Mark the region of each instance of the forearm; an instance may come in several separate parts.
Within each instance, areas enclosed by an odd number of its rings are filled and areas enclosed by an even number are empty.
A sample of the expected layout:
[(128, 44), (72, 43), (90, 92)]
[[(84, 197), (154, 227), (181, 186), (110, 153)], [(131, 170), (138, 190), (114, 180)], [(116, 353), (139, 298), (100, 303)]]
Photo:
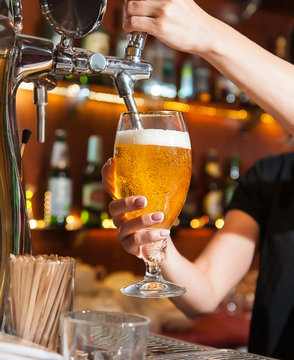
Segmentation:
[[(212, 18), (211, 23), (211, 32), (208, 36), (213, 40), (207, 43), (209, 47), (201, 55), (217, 69), (232, 81), (263, 109), (269, 113), (287, 129), (290, 133), (294, 134), (294, 104), (292, 100), (294, 96), (294, 69), (293, 65), (284, 60), (277, 57), (259, 46), (227, 25), (221, 22), (216, 19)], [(195, 49), (196, 54), (198, 49)]]
[(171, 299), (177, 307), (189, 317), (194, 318), (200, 315), (214, 311), (218, 305), (222, 298), (217, 296), (214, 292), (213, 286), (211, 286), (209, 279), (206, 274), (201, 271), (194, 263), (188, 260), (179, 253), (173, 244), (171, 239), (168, 244), (166, 257), (161, 266), (164, 278), (170, 281), (185, 287), (187, 290), (186, 294)]
[(194, 0), (160, 0), (136, 1), (128, 0), (126, 4), (126, 18), (124, 22), (124, 28), (126, 32), (137, 31), (145, 31), (157, 37), (167, 45), (181, 51), (199, 55), (205, 59), (239, 87), (254, 101), (262, 108), (271, 115), (293, 134), (294, 130), (294, 104), (292, 100), (294, 95), (294, 66), (265, 50), (226, 24), (211, 16), (200, 8)]
[(214, 235), (202, 252), (192, 263), (179, 254), (179, 253), (169, 238), (166, 257), (162, 265), (163, 275), (171, 281), (179, 284), (187, 289), (187, 293), (185, 295), (172, 299), (175, 304), (189, 317), (194, 317), (200, 314), (212, 312), (233, 287), (240, 281), (249, 270), (255, 251), (255, 246), (259, 237), (259, 226), (253, 218), (244, 212), (237, 210), (232, 210), (226, 215), (225, 226)]

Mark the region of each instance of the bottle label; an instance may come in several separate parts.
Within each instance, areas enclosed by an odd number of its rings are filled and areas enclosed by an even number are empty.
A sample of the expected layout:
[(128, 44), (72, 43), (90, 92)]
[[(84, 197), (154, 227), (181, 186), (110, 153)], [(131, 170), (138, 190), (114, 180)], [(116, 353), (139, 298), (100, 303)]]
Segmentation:
[(50, 178), (48, 184), (49, 191), (52, 193), (51, 216), (67, 216), (69, 213), (72, 201), (72, 183), (71, 179), (63, 177), (57, 178)]
[(69, 162), (68, 157), (69, 159), (67, 143), (58, 141), (60, 142), (54, 142), (51, 160), (51, 167), (54, 168), (58, 168), (62, 169), (67, 167)]
[(83, 190), (83, 207), (88, 208), (90, 208), (99, 211), (105, 210), (106, 204), (106, 194), (103, 186), (102, 183), (96, 182), (92, 182), (94, 183), (89, 183), (84, 185)]
[(206, 173), (215, 178), (220, 178), (221, 176), (221, 170), (218, 163), (214, 162), (208, 162), (205, 167), (205, 169)]

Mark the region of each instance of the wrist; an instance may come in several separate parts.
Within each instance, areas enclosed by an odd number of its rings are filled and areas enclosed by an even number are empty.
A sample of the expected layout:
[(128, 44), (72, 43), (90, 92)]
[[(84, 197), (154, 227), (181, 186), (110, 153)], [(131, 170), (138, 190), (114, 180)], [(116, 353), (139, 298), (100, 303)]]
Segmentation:
[(161, 266), (163, 270), (176, 262), (177, 257), (179, 254), (170, 236), (168, 236), (167, 239), (166, 253), (161, 265)]

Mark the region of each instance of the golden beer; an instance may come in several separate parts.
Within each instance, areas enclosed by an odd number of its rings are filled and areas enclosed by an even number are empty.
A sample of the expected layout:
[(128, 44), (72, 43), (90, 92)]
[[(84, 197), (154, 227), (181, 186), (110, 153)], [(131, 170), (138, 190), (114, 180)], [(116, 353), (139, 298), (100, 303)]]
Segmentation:
[(116, 194), (117, 198), (122, 198), (135, 195), (142, 195), (146, 197), (148, 204), (145, 209), (126, 214), (130, 218), (136, 217), (143, 214), (161, 211), (164, 213), (164, 222), (154, 227), (165, 228), (170, 228), (181, 210), (186, 198), (190, 182), (191, 174), (191, 146), (188, 133), (175, 130), (149, 129), (133, 130), (118, 131), (116, 136), (114, 153), (115, 163), (115, 172)]

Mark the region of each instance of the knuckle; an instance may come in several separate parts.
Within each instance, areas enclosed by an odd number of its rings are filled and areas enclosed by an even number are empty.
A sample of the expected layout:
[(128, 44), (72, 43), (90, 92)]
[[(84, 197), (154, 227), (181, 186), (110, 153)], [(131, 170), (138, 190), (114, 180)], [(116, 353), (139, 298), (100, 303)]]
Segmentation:
[(131, 210), (134, 208), (133, 201), (133, 197), (127, 197), (123, 199), (122, 200), (124, 204), (125, 209), (126, 207), (126, 210), (130, 211)]
[(150, 220), (149, 222), (150, 216), (148, 214), (146, 215), (141, 215), (143, 216), (139, 217), (140, 225), (142, 227), (150, 225)]
[(147, 231), (146, 235), (147, 235), (146, 237), (149, 242), (153, 242), (153, 241), (157, 240), (157, 237), (155, 232), (153, 231)]
[(141, 245), (142, 241), (141, 240), (141, 233), (139, 232), (135, 232), (133, 235), (133, 241), (134, 243), (137, 247)]
[(163, 3), (161, 7), (158, 10), (158, 16), (162, 18), (167, 16), (169, 13), (170, 3), (168, 2), (164, 3)]
[(137, 12), (140, 7), (140, 4), (138, 4), (138, 1), (128, 1), (126, 5), (126, 10), (131, 14), (133, 14)]
[(137, 25), (138, 19), (135, 17), (130, 17), (128, 20), (128, 24), (130, 28), (135, 28), (138, 24)]

